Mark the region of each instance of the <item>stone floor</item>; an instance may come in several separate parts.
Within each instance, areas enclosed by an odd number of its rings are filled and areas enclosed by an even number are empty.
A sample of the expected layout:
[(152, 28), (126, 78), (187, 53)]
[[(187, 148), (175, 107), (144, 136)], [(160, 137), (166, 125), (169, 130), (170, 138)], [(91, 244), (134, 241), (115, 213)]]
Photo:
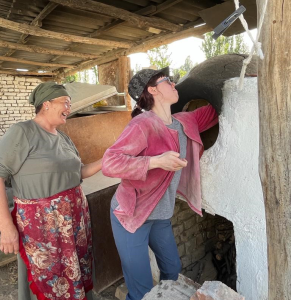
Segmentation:
[[(0, 300), (17, 300), (17, 262), (15, 261), (13, 262), (8, 264), (4, 266), (0, 267)], [(105, 290), (99, 294), (93, 293), (94, 299), (95, 300), (119, 300), (115, 297), (115, 293), (117, 286), (119, 286), (123, 281), (123, 279), (122, 279)]]

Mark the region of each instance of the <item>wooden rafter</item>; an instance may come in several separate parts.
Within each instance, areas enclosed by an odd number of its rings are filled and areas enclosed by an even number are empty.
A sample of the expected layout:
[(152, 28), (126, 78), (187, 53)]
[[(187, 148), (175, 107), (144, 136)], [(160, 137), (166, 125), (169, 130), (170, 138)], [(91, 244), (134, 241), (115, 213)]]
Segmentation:
[(58, 4), (50, 2), (47, 5), (38, 15), (31, 23), (31, 25), (41, 26), (40, 25), (40, 23), (58, 6)]
[(1, 40), (0, 41), (0, 47), (8, 48), (11, 49), (20, 50), (32, 53), (37, 53), (46, 54), (57, 55), (62, 56), (77, 57), (85, 59), (96, 59), (101, 56), (99, 55), (89, 54), (70, 51), (51, 49), (32, 45), (26, 45), (13, 43)]
[(50, 38), (63, 40), (64, 41), (82, 43), (93, 45), (99, 45), (111, 47), (124, 48), (129, 48), (133, 44), (128, 42), (123, 42), (104, 40), (77, 36), (68, 34), (53, 32), (54, 31), (45, 30), (40, 28), (36, 28), (33, 26), (25, 24), (22, 24), (0, 18), (0, 27), (2, 27), (15, 31), (31, 35)]
[(100, 2), (88, 0), (49, 0), (55, 3), (77, 9), (87, 10), (88, 11), (95, 12), (110, 16), (116, 19), (121, 19), (130, 23), (140, 28), (144, 28), (146, 29), (150, 27), (155, 27), (155, 28), (167, 30), (173, 32), (181, 31), (182, 27), (177, 25), (159, 18), (146, 17), (135, 14), (123, 9), (117, 8)]
[(5, 74), (21, 76), (27, 75), (34, 76), (44, 77), (47, 76), (51, 76), (55, 75), (54, 73), (50, 72), (41, 73), (35, 72), (31, 72), (17, 71), (13, 71), (4, 69), (0, 69), (0, 74)]
[(85, 62), (80, 64), (74, 69), (67, 70), (57, 73), (57, 77), (65, 77), (76, 73), (77, 72), (87, 69), (95, 65), (100, 65), (117, 59), (119, 56), (124, 55), (126, 56), (134, 53), (143, 52), (158, 46), (168, 44), (172, 42), (192, 36), (196, 37), (201, 38), (203, 34), (208, 32), (213, 29), (207, 25), (204, 25), (199, 27), (193, 28), (189, 28), (185, 30), (178, 33), (172, 34), (174, 33), (167, 34), (163, 36), (159, 36), (141, 44), (130, 48), (126, 50), (118, 50), (113, 52), (109, 55), (104, 56), (104, 58), (100, 58), (89, 62)]
[(50, 63), (38, 62), (26, 60), (21, 59), (12, 57), (0, 56), (0, 60), (5, 61), (9, 61), (14, 62), (27, 64), (32, 65), (42, 66), (53, 67), (61, 68), (62, 67), (68, 68), (72, 68), (75, 66), (73, 65), (64, 64)]
[[(114, 21), (97, 30), (92, 33), (88, 34), (87, 37), (89, 37), (94, 38), (114, 28), (123, 23), (125, 23), (125, 21), (121, 20), (114, 20)], [(141, 14), (149, 14), (155, 11), (156, 10), (156, 6), (152, 5), (151, 6), (137, 11), (134, 13)], [(70, 51), (79, 46), (79, 44), (74, 44), (67, 48), (66, 50)], [(56, 56), (49, 61), (52, 62), (60, 58), (60, 56)]]
[[(183, 0), (167, 0), (167, 1), (159, 5), (155, 6), (156, 5), (151, 5), (147, 7), (145, 7), (137, 11), (135, 11), (135, 14), (142, 15), (149, 15), (153, 16), (153, 15), (166, 9), (182, 1)], [(118, 19), (120, 20), (115, 20), (109, 24), (108, 24), (101, 28), (86, 36), (93, 38), (98, 36), (114, 28), (123, 23), (126, 21)], [(78, 44), (75, 44), (65, 49), (70, 51), (79, 46)], [(159, 29), (158, 32), (153, 29), (155, 28), (149, 28), (148, 31), (155, 33), (161, 33)], [(57, 60), (61, 56), (56, 56), (49, 61), (51, 62)]]
[(156, 6), (156, 11), (150, 15), (153, 15), (165, 10), (166, 9), (167, 9), (183, 1), (184, 0), (168, 0)]
[[(59, 4), (52, 3), (50, 2), (38, 15), (31, 23), (30, 25), (34, 26), (41, 27), (41, 23), (43, 19), (51, 13), (58, 5)], [(27, 42), (27, 38), (30, 36), (27, 34), (22, 34), (18, 41), (18, 43), (24, 44)], [(10, 50), (4, 55), (6, 56), (10, 56), (16, 51), (14, 50)]]

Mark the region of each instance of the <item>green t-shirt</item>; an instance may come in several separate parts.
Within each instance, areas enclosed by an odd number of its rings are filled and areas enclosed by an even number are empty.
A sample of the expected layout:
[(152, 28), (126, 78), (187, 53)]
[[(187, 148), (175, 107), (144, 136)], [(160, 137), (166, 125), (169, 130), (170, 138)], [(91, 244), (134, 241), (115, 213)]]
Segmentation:
[(35, 121), (30, 120), (12, 125), (0, 141), (0, 177), (5, 178), (11, 175), (11, 180), (14, 196), (25, 199), (30, 199), (45, 198), (65, 190), (78, 186), (81, 182), (81, 161), (78, 152), (73, 143), (68, 136), (59, 131), (57, 135), (51, 134), (38, 125)]

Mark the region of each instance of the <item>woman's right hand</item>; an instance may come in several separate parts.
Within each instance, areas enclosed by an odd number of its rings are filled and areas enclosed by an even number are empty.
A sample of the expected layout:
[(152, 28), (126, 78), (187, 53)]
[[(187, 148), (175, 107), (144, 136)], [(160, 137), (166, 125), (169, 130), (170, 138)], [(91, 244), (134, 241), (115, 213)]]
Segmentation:
[(0, 251), (4, 252), (6, 254), (12, 253), (17, 254), (19, 251), (19, 234), (14, 224), (10, 224), (1, 232), (0, 243)]
[(171, 150), (160, 155), (151, 157), (150, 159), (149, 170), (157, 168), (161, 168), (168, 171), (177, 171), (187, 166), (187, 160), (185, 159), (181, 159), (179, 158), (180, 154)]

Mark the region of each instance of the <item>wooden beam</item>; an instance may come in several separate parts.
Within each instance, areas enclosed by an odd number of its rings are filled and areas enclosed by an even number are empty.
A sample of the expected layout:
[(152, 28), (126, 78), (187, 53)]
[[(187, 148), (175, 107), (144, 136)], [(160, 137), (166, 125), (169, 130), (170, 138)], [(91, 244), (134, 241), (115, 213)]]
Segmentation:
[[(125, 23), (125, 21), (123, 20), (114, 20), (114, 21), (107, 25), (99, 29), (88, 35), (88, 37), (96, 37), (102, 34), (107, 31), (108, 31), (121, 24)], [(136, 13), (134, 14), (142, 15), (153, 14), (156, 10), (156, 6), (152, 5), (149, 6), (144, 8), (134, 12)], [(147, 29), (150, 31), (151, 26)]]
[(212, 30), (212, 28), (205, 24), (205, 25), (198, 27), (193, 28), (189, 28), (185, 30), (178, 33), (173, 34), (173, 33), (163, 35), (163, 36), (156, 37), (148, 41), (132, 47), (126, 50), (117, 50), (101, 58), (87, 62), (81, 63), (75, 68), (73, 69), (60, 71), (56, 76), (59, 77), (65, 77), (76, 73), (83, 70), (88, 69), (95, 65), (99, 65), (118, 59), (119, 56), (124, 55), (126, 56), (135, 53), (141, 52), (145, 52), (155, 47), (171, 43), (178, 40), (193, 36), (197, 37), (202, 38), (202, 35)]
[(46, 6), (31, 23), (31, 25), (35, 26), (39, 26), (41, 24), (42, 20), (46, 18), (58, 5), (59, 4), (49, 2)]
[(40, 73), (36, 72), (32, 72), (16, 71), (10, 70), (0, 69), (0, 74), (5, 74), (21, 76), (29, 75), (32, 76), (39, 76), (44, 77), (49, 75), (50, 76), (56, 75), (54, 73), (50, 72)]
[[(43, 19), (53, 11), (58, 5), (59, 4), (52, 3), (50, 2), (38, 15), (31, 23), (30, 25), (34, 26), (41, 27), (41, 23)], [(30, 36), (27, 34), (22, 34), (18, 41), (18, 43), (24, 44), (27, 42), (27, 38)], [(10, 56), (16, 51), (14, 50), (10, 50), (4, 55), (6, 56)], [(1, 61), (0, 66), (2, 63)]]
[(72, 42), (83, 43), (93, 45), (99, 45), (111, 47), (124, 48), (129, 48), (133, 43), (129, 43), (114, 41), (105, 40), (89, 38), (78, 36), (50, 31), (39, 28), (36, 28), (33, 26), (25, 24), (22, 24), (1, 18), (0, 19), (0, 27), (6, 28), (15, 31), (20, 32), (31, 35), (50, 38), (55, 39), (63, 40), (68, 42)]
[(24, 51), (32, 53), (37, 53), (53, 55), (66, 56), (73, 57), (77, 57), (85, 59), (95, 59), (99, 57), (100, 57), (100, 55), (96, 55), (83, 53), (68, 51), (62, 50), (50, 49), (32, 45), (26, 45), (13, 43), (1, 40), (0, 41), (0, 47)]
[[(259, 60), (258, 84), (259, 104), (260, 142), (259, 159), (260, 175), (265, 203), (267, 238), (268, 246), (268, 300), (274, 300), (289, 299), (291, 294), (291, 207), (290, 203), (291, 195), (291, 101), (291, 57), (290, 53), (291, 43), (289, 32), (291, 27), (291, 2), (284, 0), (268, 1), (268, 2), (261, 34), (262, 49), (265, 56), (264, 60)], [(266, 0), (257, 0), (258, 22), (262, 16), (262, 11)]]
[(75, 66), (73, 65), (63, 64), (51, 63), (47, 63), (32, 61), (25, 60), (17, 58), (12, 57), (0, 56), (0, 60), (3, 61), (7, 61), (21, 63), (32, 65), (43, 66), (52, 67), (56, 67), (60, 68), (63, 67), (68, 68), (72, 68)]
[(117, 8), (100, 2), (88, 0), (49, 0), (58, 4), (76, 9), (80, 9), (99, 13), (110, 16), (116, 19), (121, 19), (141, 28), (145, 28), (154, 27), (160, 29), (169, 30), (167, 31), (175, 32), (179, 31), (183, 28), (179, 25), (177, 25), (159, 18), (154, 18), (141, 16), (123, 9)]
[(173, 33), (162, 35), (163, 36), (158, 36), (149, 40), (145, 42), (143, 42), (136, 46), (134, 46), (129, 49), (125, 51), (126, 55), (127, 55), (140, 52), (145, 52), (153, 48), (158, 47), (162, 45), (169, 44), (176, 41), (186, 38), (191, 37), (203, 38), (203, 34), (204, 34), (211, 31), (212, 29), (213, 28), (205, 24), (201, 26), (193, 28), (189, 28), (177, 33), (171, 34)]
[(134, 12), (134, 13), (145, 16), (150, 15), (151, 15), (156, 12), (156, 6), (154, 5), (149, 5), (149, 6), (142, 8), (137, 11)]
[(156, 11), (151, 15), (156, 14), (169, 8), (183, 1), (184, 0), (168, 0), (164, 2), (163, 3), (156, 6)]
[(132, 110), (131, 103), (131, 98), (129, 94), (128, 93), (128, 86), (130, 78), (130, 59), (126, 56), (120, 56), (118, 60), (118, 72), (119, 76), (118, 81), (119, 85), (117, 90), (122, 93), (124, 92), (125, 96), (124, 97), (126, 107), (128, 111), (131, 111)]
[(124, 21), (122, 20), (114, 20), (114, 21), (96, 30), (92, 33), (87, 36), (93, 38), (94, 38), (104, 33), (105, 32), (110, 30), (114, 28), (115, 27), (116, 27), (122, 23), (124, 23)]
[[(123, 23), (125, 23), (125, 21), (121, 20), (114, 20), (114, 21), (97, 30), (92, 33), (91, 33), (86, 37), (94, 38), (114, 28)], [(140, 14), (148, 13), (146, 14), (148, 14), (154, 11), (155, 11), (156, 7), (152, 5), (150, 6), (145, 8), (137, 11), (134, 13)], [(80, 45), (76, 44), (75, 44), (65, 49), (68, 50), (72, 50)], [(50, 62), (54, 61), (60, 57), (58, 55), (50, 60)]]

